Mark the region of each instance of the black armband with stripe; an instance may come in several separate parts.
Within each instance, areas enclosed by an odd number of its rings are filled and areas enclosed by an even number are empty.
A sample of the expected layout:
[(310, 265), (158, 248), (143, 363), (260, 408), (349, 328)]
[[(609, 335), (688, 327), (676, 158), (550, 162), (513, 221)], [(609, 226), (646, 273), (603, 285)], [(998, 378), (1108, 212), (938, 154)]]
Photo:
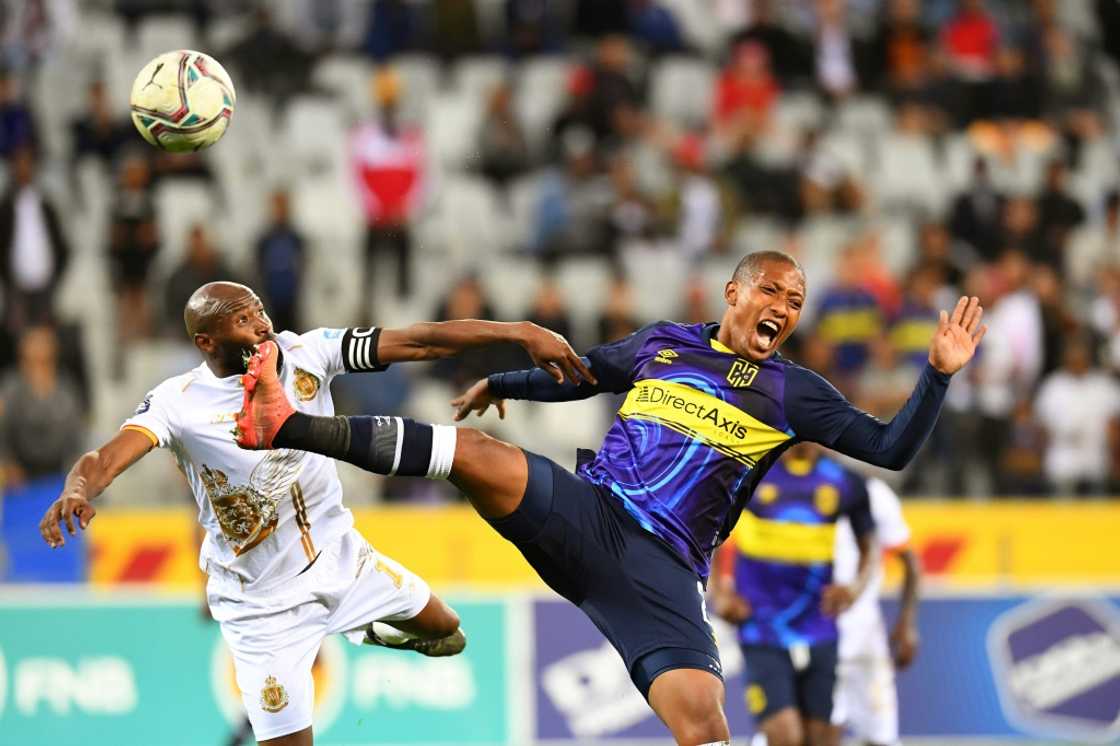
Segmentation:
[(380, 364), (378, 357), (378, 342), (381, 329), (377, 327), (349, 328), (345, 330), (341, 342), (341, 351), (343, 366), (346, 372), (375, 372), (384, 370), (389, 366)]

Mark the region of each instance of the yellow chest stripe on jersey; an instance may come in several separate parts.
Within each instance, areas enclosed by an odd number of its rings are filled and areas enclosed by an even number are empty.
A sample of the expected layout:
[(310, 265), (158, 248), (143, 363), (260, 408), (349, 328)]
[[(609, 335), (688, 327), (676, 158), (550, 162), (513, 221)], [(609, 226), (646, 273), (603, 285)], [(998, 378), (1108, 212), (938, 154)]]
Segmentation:
[(805, 565), (832, 562), (834, 558), (835, 523), (807, 524), (761, 518), (745, 510), (732, 534), (732, 540), (740, 553), (748, 557), (763, 560)]
[(743, 410), (712, 395), (683, 384), (655, 379), (644, 379), (636, 382), (618, 412), (621, 417), (655, 422), (703, 443), (729, 457), (753, 467), (757, 460), (774, 448), (788, 440), (790, 436), (755, 418)]

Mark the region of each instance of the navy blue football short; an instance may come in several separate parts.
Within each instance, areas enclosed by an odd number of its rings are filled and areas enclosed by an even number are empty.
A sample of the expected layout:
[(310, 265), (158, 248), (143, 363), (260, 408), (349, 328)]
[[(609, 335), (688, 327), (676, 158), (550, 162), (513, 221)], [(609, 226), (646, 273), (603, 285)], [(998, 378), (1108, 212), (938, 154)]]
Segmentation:
[(514, 543), (548, 586), (583, 610), (623, 658), (634, 683), (646, 698), (654, 678), (667, 671), (682, 668), (706, 670), (722, 678), (722, 670), (713, 632), (706, 615), (702, 584), (694, 571), (668, 545), (640, 526), (617, 499), (544, 457), (527, 452), (528, 484), (521, 505), (509, 516), (489, 521), (502, 536)]
[(760, 723), (783, 708), (792, 707), (808, 719), (830, 723), (836, 681), (838, 656), (837, 643), (834, 641), (807, 647), (808, 660), (802, 662), (801, 667), (795, 666), (791, 651), (783, 647), (762, 645), (743, 645), (742, 649), (746, 671), (746, 705), (756, 722)]

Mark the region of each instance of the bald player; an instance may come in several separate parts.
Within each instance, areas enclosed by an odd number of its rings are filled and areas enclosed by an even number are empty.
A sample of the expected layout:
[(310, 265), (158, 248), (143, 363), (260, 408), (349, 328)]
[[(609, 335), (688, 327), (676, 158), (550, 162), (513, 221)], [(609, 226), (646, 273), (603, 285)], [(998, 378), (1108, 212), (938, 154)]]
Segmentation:
[[(183, 313), (187, 331), (204, 360), (197, 368), (164, 381), (149, 393), (111, 441), (81, 457), (68, 474), (62, 494), (47, 511), (40, 524), (41, 535), (53, 547), (64, 546), (63, 523), (70, 535), (88, 526), (96, 512), (92, 501), (122, 472), (157, 446), (172, 451), (198, 502), (200, 522), (206, 534), (200, 550), (200, 566), (208, 575), (207, 600), (234, 657), (238, 684), (258, 742), (279, 746), (312, 745), (313, 685), (311, 667), (324, 636), (342, 632), (350, 641), (408, 649), (432, 656), (455, 655), (466, 645), (457, 615), (413, 573), (372, 547), (356, 530), (332, 459), (298, 450), (255, 452), (239, 449), (230, 435), (243, 399), (242, 379), (248, 358), (260, 343), (272, 342), (279, 357), (278, 382), (296, 410), (309, 415), (333, 415), (330, 382), (337, 374), (377, 372), (394, 362), (442, 358), (468, 348), (499, 342), (516, 342), (554, 375), (572, 378), (587, 370), (563, 338), (529, 323), (509, 324), (470, 320), (418, 324), (402, 329), (357, 328), (275, 333), (259, 298), (250, 288), (234, 283), (211, 283), (196, 290)], [(447, 476), (447, 464), (424, 464), (432, 477)]]

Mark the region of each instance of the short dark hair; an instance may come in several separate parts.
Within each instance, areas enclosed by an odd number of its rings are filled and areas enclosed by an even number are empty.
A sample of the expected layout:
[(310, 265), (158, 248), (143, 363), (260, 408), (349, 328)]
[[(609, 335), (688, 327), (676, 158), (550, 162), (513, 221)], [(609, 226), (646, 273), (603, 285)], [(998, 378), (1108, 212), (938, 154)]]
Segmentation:
[(770, 262), (778, 262), (792, 265), (801, 275), (804, 282), (806, 273), (796, 258), (785, 252), (774, 250), (765, 250), (750, 253), (744, 256), (737, 265), (732, 277), (733, 282), (749, 282), (762, 271), (763, 264)]

